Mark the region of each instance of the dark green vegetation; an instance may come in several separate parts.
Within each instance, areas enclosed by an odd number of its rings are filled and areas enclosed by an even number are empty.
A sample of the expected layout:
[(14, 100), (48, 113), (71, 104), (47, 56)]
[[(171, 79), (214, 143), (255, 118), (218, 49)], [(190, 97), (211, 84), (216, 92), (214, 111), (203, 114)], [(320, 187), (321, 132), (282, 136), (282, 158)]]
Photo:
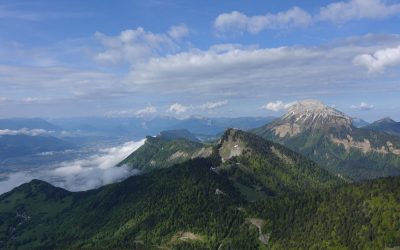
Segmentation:
[(120, 163), (118, 164), (119, 166), (126, 165), (138, 169), (147, 171), (155, 169), (170, 167), (175, 164), (183, 162), (201, 155), (204, 150), (202, 150), (203, 146), (201, 143), (184, 139), (173, 137), (171, 135), (165, 136), (165, 134), (161, 134), (160, 136), (154, 137), (148, 136), (144, 145), (130, 155)]
[[(284, 145), (294, 150), (315, 161), (333, 173), (341, 174), (343, 176), (347, 176), (355, 180), (371, 179), (381, 177), (395, 175), (400, 175), (400, 156), (393, 154), (384, 154), (377, 152), (363, 152), (361, 149), (353, 147), (346, 148), (343, 144), (334, 143), (329, 135), (322, 133), (316, 133), (309, 131), (290, 137), (277, 137), (272, 133), (264, 134), (264, 136)], [(352, 132), (354, 140), (362, 143), (364, 138), (369, 138), (372, 147), (386, 147), (386, 142), (385, 137), (399, 147), (400, 144), (398, 140), (393, 140), (393, 138), (383, 133), (376, 134), (376, 132), (362, 129), (358, 129)], [(346, 144), (349, 141), (344, 138), (342, 139)]]
[[(387, 144), (389, 141), (395, 148), (400, 148), (400, 140), (388, 134), (360, 128), (361, 129), (354, 128), (351, 135), (351, 141), (345, 137), (339, 138), (344, 144), (332, 142), (331, 134), (320, 132), (306, 131), (294, 136), (288, 136), (282, 137), (276, 136), (274, 132), (269, 129), (258, 129), (253, 132), (257, 134), (281, 144), (313, 160), (333, 173), (340, 174), (356, 180), (370, 179), (387, 176), (400, 175), (400, 155), (391, 153)], [(354, 141), (359, 142), (361, 147), (369, 148), (368, 144), (373, 148), (379, 149), (383, 147), (388, 153), (382, 153), (373, 150), (364, 152), (362, 148), (350, 147), (346, 148), (345, 144), (353, 143)], [(364, 143), (365, 138), (370, 143)]]
[(388, 117), (387, 117), (380, 120), (374, 122), (366, 126), (366, 128), (377, 131), (381, 131), (384, 132), (398, 136), (400, 136), (400, 122), (397, 122)]
[[(244, 218), (237, 209), (242, 202), (239, 194), (227, 180), (209, 170), (210, 161), (198, 159), (167, 169), (154, 171), (150, 174), (132, 177), (122, 182), (86, 192), (72, 193), (56, 188), (42, 181), (33, 181), (17, 188), (11, 192), (0, 196), (0, 248), (38, 249), (75, 248), (107, 249), (141, 247), (152, 250), (158, 246), (175, 246), (185, 250), (189, 246), (216, 248), (223, 242), (227, 244), (239, 235)], [(195, 236), (186, 243), (180, 238), (180, 232), (189, 232)], [(221, 190), (224, 194), (216, 194), (216, 189)]]
[(160, 133), (158, 137), (165, 140), (175, 140), (182, 139), (195, 142), (200, 142), (200, 140), (196, 138), (197, 137), (188, 131), (189, 130), (184, 129), (181, 129), (177, 130), (169, 130), (160, 132)]
[(275, 197), (251, 204), (248, 208), (252, 215), (264, 218), (267, 222), (264, 228), (265, 231), (271, 232), (271, 243), (272, 249), (398, 249), (400, 243), (400, 177), (389, 177), (355, 184), (349, 184), (326, 191), (310, 194), (281, 197)]
[[(42, 181), (33, 181), (0, 196), (0, 248), (15, 249), (158, 249), (352, 249), (382, 249), (400, 246), (400, 176), (350, 184), (346, 183), (297, 153), (278, 144), (270, 142), (252, 134), (230, 129), (212, 149), (208, 157), (191, 159), (179, 164), (159, 166), (147, 169), (144, 175), (131, 177), (122, 182), (105, 186), (95, 190), (73, 193), (52, 186)], [(179, 144), (179, 151), (190, 143), (195, 143), (193, 150), (201, 150), (202, 144), (181, 140), (171, 140), (149, 137), (148, 142), (130, 158), (147, 164), (156, 155), (161, 159), (167, 159), (178, 151), (169, 148)]]
[(342, 183), (342, 180), (334, 176), (313, 162), (298, 154), (278, 144), (266, 140), (258, 136), (238, 130), (230, 129), (222, 137), (220, 143), (216, 146), (216, 150), (219, 154), (222, 160), (222, 164), (214, 169), (219, 173), (229, 178), (239, 185), (239, 190), (243, 190), (248, 195), (252, 196), (250, 190), (268, 195), (274, 195), (285, 192), (295, 193), (316, 190), (333, 186)]

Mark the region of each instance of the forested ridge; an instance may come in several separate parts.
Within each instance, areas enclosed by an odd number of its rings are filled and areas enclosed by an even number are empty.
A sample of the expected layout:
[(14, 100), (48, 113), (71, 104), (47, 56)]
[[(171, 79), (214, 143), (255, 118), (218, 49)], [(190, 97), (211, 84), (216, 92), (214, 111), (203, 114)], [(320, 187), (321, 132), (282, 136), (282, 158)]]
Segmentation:
[[(264, 140), (257, 136), (236, 130), (228, 130), (214, 148), (210, 157), (192, 159), (169, 167), (153, 168), (141, 175), (131, 177), (121, 182), (84, 192), (70, 192), (38, 180), (34, 180), (0, 196), (0, 249), (180, 249), (379, 249), (400, 247), (400, 177), (391, 177), (355, 183), (349, 183), (337, 177), (300, 155), (280, 145)], [(166, 152), (158, 148), (158, 154)]]

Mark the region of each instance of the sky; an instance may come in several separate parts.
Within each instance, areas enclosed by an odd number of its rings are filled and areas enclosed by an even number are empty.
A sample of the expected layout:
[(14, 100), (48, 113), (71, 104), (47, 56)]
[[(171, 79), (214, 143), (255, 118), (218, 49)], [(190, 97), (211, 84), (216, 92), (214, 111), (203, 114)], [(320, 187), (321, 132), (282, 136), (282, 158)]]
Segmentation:
[(155, 115), (183, 117), (193, 115), (236, 117), (243, 116), (279, 116), (295, 101), (310, 98), (317, 99), (350, 115), (371, 121), (387, 116), (400, 120), (400, 1), (390, 0), (311, 1), (233, 0), (203, 1), (173, 0), (126, 1), (30, 0), (8, 1), (0, 0), (0, 117), (142, 116)]

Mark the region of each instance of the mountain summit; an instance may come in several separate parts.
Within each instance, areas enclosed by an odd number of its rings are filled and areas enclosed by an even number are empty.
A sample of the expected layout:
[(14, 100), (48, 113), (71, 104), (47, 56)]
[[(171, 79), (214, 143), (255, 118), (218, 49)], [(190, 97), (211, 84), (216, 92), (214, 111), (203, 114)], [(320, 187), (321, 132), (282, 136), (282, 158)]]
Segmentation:
[(309, 99), (300, 101), (289, 108), (288, 112), (280, 119), (270, 126), (278, 137), (282, 137), (289, 136), (293, 136), (306, 131), (321, 131), (330, 132), (336, 134), (342, 132), (349, 132), (353, 129), (352, 123), (352, 119), (341, 112), (331, 107), (324, 105), (321, 101)]
[(391, 175), (400, 175), (400, 139), (395, 136), (370, 129), (366, 126), (365, 128), (356, 128), (353, 124), (352, 118), (343, 113), (316, 100), (303, 100), (290, 107), (287, 113), (279, 119), (260, 128), (252, 130), (256, 134), (273, 141), (284, 145), (312, 159), (332, 172), (350, 177), (356, 180), (380, 177)]

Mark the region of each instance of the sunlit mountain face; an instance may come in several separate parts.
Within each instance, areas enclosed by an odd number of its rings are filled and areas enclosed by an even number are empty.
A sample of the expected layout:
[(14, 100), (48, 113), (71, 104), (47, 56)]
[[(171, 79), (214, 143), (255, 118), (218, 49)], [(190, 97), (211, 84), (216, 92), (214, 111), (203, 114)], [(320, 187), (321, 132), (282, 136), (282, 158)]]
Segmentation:
[(399, 249), (400, 131), (400, 0), (394, 0), (254, 1), (219, 1), (212, 4), (196, 1), (171, 0), (167, 1), (96, 1), (0, 0), (0, 249)]

